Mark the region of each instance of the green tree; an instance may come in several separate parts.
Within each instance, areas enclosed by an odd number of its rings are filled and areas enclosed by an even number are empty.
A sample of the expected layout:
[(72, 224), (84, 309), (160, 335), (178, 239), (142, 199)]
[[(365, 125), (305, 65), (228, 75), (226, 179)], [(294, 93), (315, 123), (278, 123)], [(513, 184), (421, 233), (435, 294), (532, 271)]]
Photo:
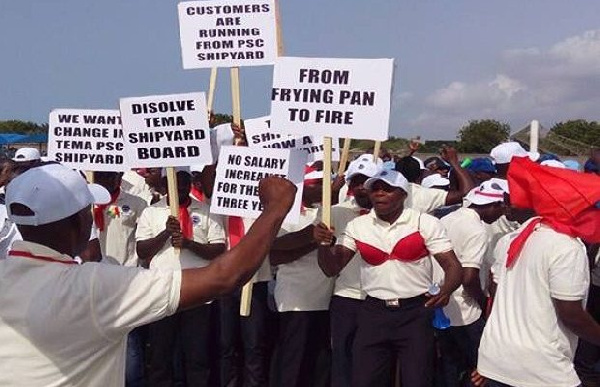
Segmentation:
[(462, 152), (473, 153), (489, 153), (493, 147), (509, 139), (511, 129), (509, 124), (490, 119), (472, 120), (466, 125), (461, 128), (458, 135), (458, 150)]
[(582, 119), (575, 120), (571, 120), (557, 123), (551, 128), (550, 133), (584, 144), (590, 147), (600, 147), (600, 124), (596, 121), (589, 121)]
[(38, 124), (33, 122), (16, 120), (6, 120), (4, 121), (0, 121), (0, 133), (11, 133), (26, 134), (47, 133), (48, 129), (48, 124)]

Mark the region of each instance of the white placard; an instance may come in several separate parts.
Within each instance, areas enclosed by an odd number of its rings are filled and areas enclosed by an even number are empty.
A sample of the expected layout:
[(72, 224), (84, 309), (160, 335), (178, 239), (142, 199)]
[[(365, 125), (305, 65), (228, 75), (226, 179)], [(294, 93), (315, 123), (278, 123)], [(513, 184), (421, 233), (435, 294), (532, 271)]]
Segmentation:
[(57, 161), (71, 168), (90, 171), (110, 171), (119, 172), (129, 170), (124, 155), (123, 135), (120, 114), (119, 110), (66, 109), (56, 109), (51, 111), (49, 118), (48, 159)]
[[(310, 163), (324, 159), (324, 151), (323, 138), (314, 136), (302, 136), (284, 135), (273, 132), (270, 128), (270, 116), (266, 116), (257, 118), (244, 120), (244, 126), (249, 147), (255, 147), (293, 149), (300, 149), (307, 153), (307, 162)], [(339, 161), (339, 139), (333, 139), (332, 156), (332, 161)]]
[(178, 8), (182, 56), (184, 69), (247, 66), (272, 65), (277, 55), (277, 41), (275, 7), (274, 0), (245, 0), (231, 1), (192, 1), (179, 3)]
[(285, 177), (298, 187), (294, 203), (284, 222), (295, 225), (299, 220), (303, 186), (304, 172), (306, 161), (306, 155), (303, 151), (288, 149), (270, 149), (230, 146), (223, 146), (219, 156), (210, 211), (212, 213), (252, 218), (256, 218), (262, 213), (258, 192), (258, 184), (260, 179), (269, 176)]
[(195, 164), (212, 164), (212, 159), (208, 119), (204, 92), (192, 93), (125, 98), (120, 99), (120, 107), (123, 127), (125, 146), (125, 156), (127, 165), (134, 167), (166, 167), (189, 166)]
[(337, 59), (281, 57), (275, 61), (271, 105), (271, 125), (274, 131), (286, 134), (292, 134), (376, 140), (385, 141), (388, 137), (392, 82), (393, 76), (393, 59)]

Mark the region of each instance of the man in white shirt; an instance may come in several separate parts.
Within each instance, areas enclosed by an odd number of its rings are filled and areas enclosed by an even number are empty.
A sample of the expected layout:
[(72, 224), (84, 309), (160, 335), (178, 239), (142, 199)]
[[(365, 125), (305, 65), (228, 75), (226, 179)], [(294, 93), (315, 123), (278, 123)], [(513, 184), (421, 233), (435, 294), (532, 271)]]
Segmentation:
[(580, 238), (596, 243), (600, 240), (600, 211), (589, 204), (600, 200), (600, 177), (594, 180), (575, 172), (540, 166), (524, 158), (512, 161), (508, 175), (511, 205), (523, 208), (531, 207), (540, 216), (528, 220), (522, 227), (500, 239), (494, 251), (495, 261), (492, 269), (497, 287), (493, 307), (480, 343), (478, 363), (478, 372), (489, 380), (490, 386), (545, 386), (568, 387), (581, 385), (574, 368), (573, 361), (578, 336), (596, 345), (600, 344), (600, 326), (583, 308), (589, 286), (589, 270), (585, 247)]
[(294, 225), (284, 224), (272, 248), (269, 258), (272, 265), (277, 266), (276, 282), (274, 294), (279, 318), (280, 328), (277, 355), (278, 379), (274, 385), (283, 387), (320, 386), (325, 387), (330, 385), (330, 361), (329, 304), (334, 284), (334, 280), (325, 276), (319, 267), (317, 256), (317, 244), (312, 236), (313, 226), (317, 221), (320, 211), (313, 207), (320, 202), (322, 189), (322, 172), (319, 177), (309, 180), (305, 177), (303, 196), (303, 202), (306, 207), (302, 211), (299, 223)]
[[(465, 198), (466, 205), (440, 219), (447, 233), (457, 257), (463, 269), (462, 284), (452, 295), (448, 304), (444, 309), (445, 315), (449, 318), (451, 327), (437, 331), (441, 355), (441, 367), (446, 387), (461, 386), (460, 376), (468, 376), (476, 368), (479, 343), (485, 323), (482, 315), (486, 306), (486, 297), (482, 289), (480, 274), (489, 240), (485, 225), (495, 221), (504, 214), (504, 197), (508, 192), (508, 184), (506, 180), (491, 178), (470, 191)], [(436, 280), (441, 281), (443, 273), (440, 266), (434, 263)]]
[(51, 164), (34, 168), (13, 179), (7, 186), (6, 203), (10, 219), (17, 224), (24, 241), (15, 243), (7, 259), (0, 262), (0, 386), (88, 386), (93, 387), (124, 386), (126, 336), (133, 328), (153, 322), (183, 309), (192, 308), (232, 290), (249, 279), (262, 262), (285, 216), (293, 202), (295, 188), (286, 180), (274, 178), (264, 179), (259, 188), (265, 209), (237, 248), (225, 253), (204, 269), (170, 270), (145, 269), (90, 263), (78, 266), (73, 259), (88, 243), (92, 221), (91, 203), (107, 203), (110, 199), (108, 192), (101, 187), (89, 188), (78, 173), (58, 164)]
[[(319, 265), (325, 274), (330, 277), (336, 277), (334, 291), (330, 304), (330, 309), (332, 353), (332, 387), (345, 387), (351, 385), (352, 363), (352, 348), (358, 324), (358, 313), (365, 296), (360, 287), (360, 258), (355, 256), (348, 263), (345, 267), (336, 266), (336, 261), (326, 259), (323, 255), (319, 253), (318, 258)], [(341, 203), (331, 208), (331, 226), (336, 238), (340, 238), (349, 222), (357, 217), (368, 213), (372, 206), (364, 182), (378, 173), (382, 168), (372, 161), (373, 155), (367, 154), (356, 159), (349, 164), (345, 177), (351, 194), (351, 199)]]
[[(324, 259), (337, 260), (342, 267), (358, 252), (362, 259), (360, 273), (362, 289), (367, 295), (358, 317), (358, 327), (353, 349), (353, 369), (352, 382), (354, 386), (382, 386), (388, 384), (393, 353), (397, 353), (400, 359), (402, 386), (430, 386), (432, 382), (434, 348), (433, 309), (447, 304), (450, 295), (461, 283), (461, 268), (441, 223), (434, 217), (403, 206), (409, 188), (407, 180), (397, 171), (381, 171), (365, 182), (373, 208), (369, 214), (357, 217), (348, 224), (342, 236), (334, 247), (329, 247), (333, 240), (333, 232), (319, 224), (319, 254), (324, 254)], [(435, 295), (428, 293), (433, 283), (432, 262), (431, 255), (439, 262), (446, 274), (439, 293)]]
[[(166, 270), (174, 270), (205, 267), (212, 260), (225, 251), (225, 236), (221, 217), (210, 214), (208, 205), (197, 201), (189, 196), (191, 187), (191, 175), (185, 171), (177, 171), (177, 179), (179, 214), (179, 220), (171, 216), (168, 201), (172, 199), (168, 196), (144, 210), (140, 218), (136, 232), (137, 250), (140, 259), (151, 268)], [(158, 321), (148, 327), (148, 382), (150, 386), (170, 385), (174, 381), (173, 361), (168, 361), (175, 357), (175, 344), (178, 339), (181, 345), (184, 373), (186, 384), (196, 386), (207, 386), (210, 372), (209, 338), (210, 318), (210, 306), (206, 304)]]

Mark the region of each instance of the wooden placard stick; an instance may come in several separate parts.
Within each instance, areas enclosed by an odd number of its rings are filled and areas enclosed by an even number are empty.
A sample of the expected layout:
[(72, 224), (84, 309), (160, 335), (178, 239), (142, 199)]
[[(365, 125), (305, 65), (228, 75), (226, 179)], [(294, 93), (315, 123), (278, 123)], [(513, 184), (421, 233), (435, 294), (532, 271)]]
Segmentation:
[(216, 87), (217, 73), (218, 69), (214, 66), (211, 70), (209, 85), (209, 88), (207, 98), (207, 108), (209, 115), (209, 119), (210, 121), (210, 116), (213, 110), (213, 108), (214, 96)]
[(321, 220), (327, 227), (331, 227), (331, 178), (332, 141), (332, 137), (324, 137), (323, 143), (324, 143), (323, 175), (322, 207), (322, 216)]
[(377, 163), (377, 162), (381, 148), (381, 141), (375, 141), (373, 155), (373, 161), (376, 165)]
[[(167, 167), (166, 169), (168, 189), (169, 206), (171, 215), (177, 218), (179, 217), (179, 202), (177, 181), (176, 172), (174, 167)], [(174, 253), (176, 258), (179, 259), (180, 249), (178, 248), (174, 248)]]
[(349, 157), (349, 152), (351, 143), (351, 139), (349, 138), (345, 138), (344, 141), (341, 156), (340, 154), (340, 159), (338, 169), (338, 176), (342, 175), (345, 173), (347, 164)]

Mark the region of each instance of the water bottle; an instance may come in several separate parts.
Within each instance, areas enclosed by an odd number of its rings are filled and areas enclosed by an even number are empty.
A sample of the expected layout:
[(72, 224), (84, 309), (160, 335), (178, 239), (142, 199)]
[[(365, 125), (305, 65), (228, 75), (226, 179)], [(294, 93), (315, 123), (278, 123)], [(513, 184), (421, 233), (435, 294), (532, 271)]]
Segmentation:
[[(434, 309), (434, 315), (433, 324), (434, 328), (442, 330), (447, 328), (451, 326), (450, 320), (445, 314), (442, 307), (439, 307)], [(429, 286), (428, 291), (430, 295), (434, 296), (440, 293), (440, 287), (438, 283), (434, 283)]]

